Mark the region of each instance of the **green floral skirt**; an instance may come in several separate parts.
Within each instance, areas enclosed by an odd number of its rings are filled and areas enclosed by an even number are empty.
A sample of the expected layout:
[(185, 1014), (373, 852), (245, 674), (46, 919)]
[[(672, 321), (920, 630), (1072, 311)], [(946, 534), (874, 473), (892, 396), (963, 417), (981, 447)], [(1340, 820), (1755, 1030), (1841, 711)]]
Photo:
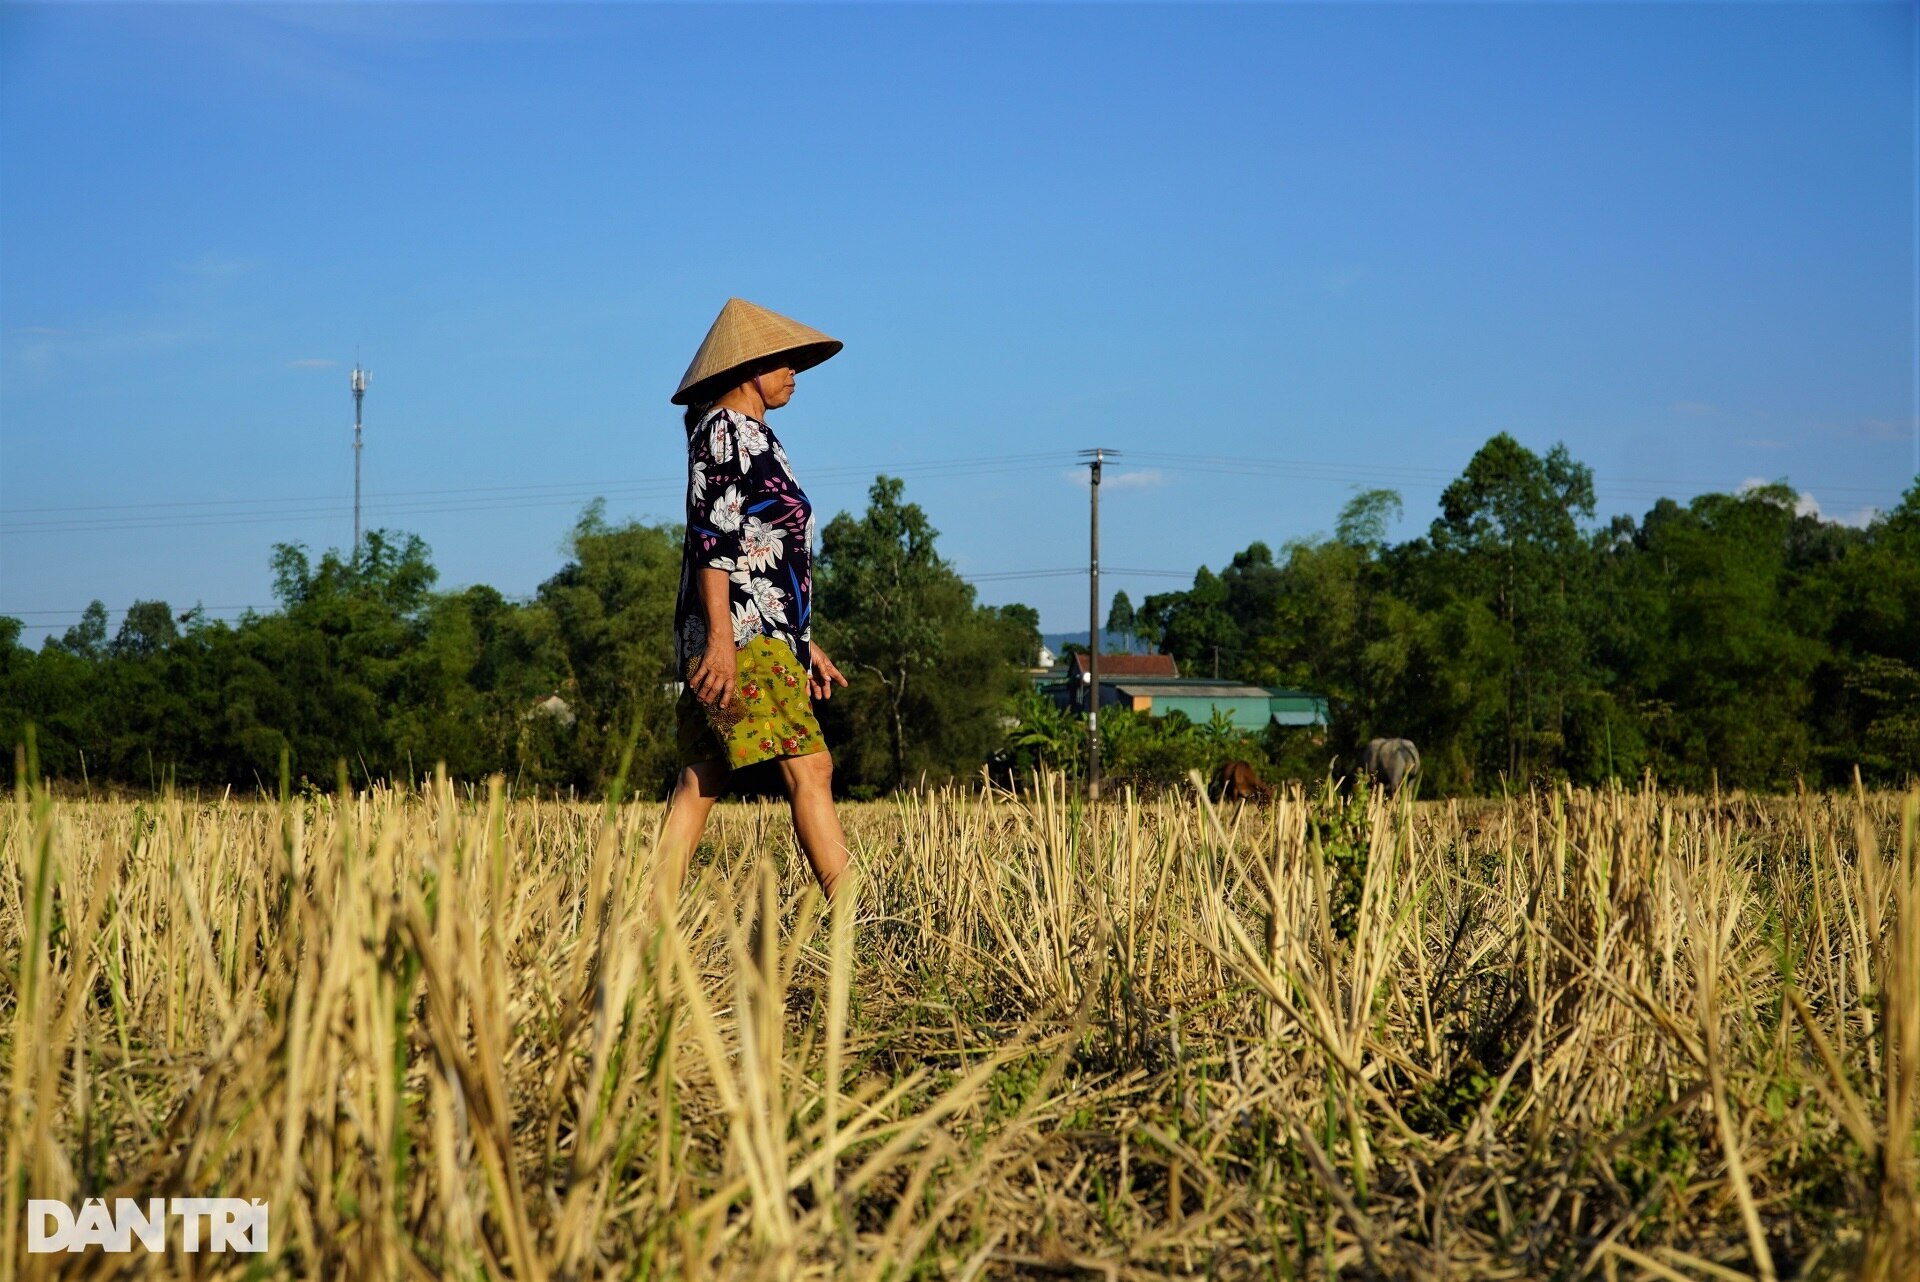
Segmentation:
[(807, 674), (786, 642), (759, 635), (737, 652), (736, 698), (728, 706), (739, 719), (728, 727), (728, 716), (716, 716), (687, 688), (682, 692), (676, 708), (678, 753), (682, 766), (723, 759), (734, 769), (780, 757), (805, 755), (826, 749), (807, 689)]

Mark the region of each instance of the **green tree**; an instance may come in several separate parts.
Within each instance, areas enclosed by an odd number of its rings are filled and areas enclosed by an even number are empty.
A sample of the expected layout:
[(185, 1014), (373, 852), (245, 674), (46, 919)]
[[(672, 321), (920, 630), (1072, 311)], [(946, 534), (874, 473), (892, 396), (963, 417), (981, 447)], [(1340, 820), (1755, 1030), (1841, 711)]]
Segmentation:
[[(337, 762), (345, 761), (356, 781), (407, 776), (410, 764), (395, 742), (396, 716), (407, 704), (404, 673), (423, 635), (436, 575), (427, 545), (417, 535), (378, 529), (366, 533), (357, 559), (329, 549), (315, 566), (301, 545), (276, 544), (270, 563), (283, 614), (247, 631), (245, 647), (251, 659), (240, 694), (250, 715), (263, 718), (241, 732), (258, 745), (284, 736), (295, 769), (318, 781), (331, 781)], [(414, 771), (430, 770), (432, 762), (412, 762)]]
[(1409, 674), (1404, 634), (1385, 628), (1386, 577), (1379, 560), (1387, 515), (1400, 505), (1393, 491), (1370, 491), (1349, 501), (1341, 511), (1334, 540), (1302, 540), (1287, 544), (1263, 618), (1253, 624), (1242, 675), (1256, 683), (1306, 689), (1326, 695), (1334, 712), (1337, 746), (1343, 752), (1369, 737), (1378, 719), (1380, 733), (1406, 734), (1404, 702), (1397, 687)]
[(511, 636), (497, 639), (503, 654), (533, 655), (540, 679), (513, 692), (529, 700), (541, 693), (559, 694), (577, 719), (569, 732), (551, 726), (541, 732), (555, 750), (564, 745), (564, 762), (541, 765), (546, 774), (563, 773), (583, 786), (599, 787), (613, 776), (630, 734), (637, 728), (635, 780), (663, 781), (673, 773), (677, 673), (673, 619), (681, 571), (682, 531), (678, 525), (608, 524), (598, 501), (581, 516), (569, 539), (570, 561), (536, 591), (537, 614)]
[[(1427, 538), (1388, 543), (1397, 495), (1367, 490), (1346, 503), (1331, 538), (1246, 546), (1218, 575), (1202, 567), (1188, 590), (1154, 596), (1133, 611), (1135, 631), (1197, 672), (1290, 685), (1325, 693), (1334, 711), (1330, 736), (1267, 729), (1258, 741), (1284, 770), (1313, 772), (1377, 734), (1415, 738), (1429, 791), (1475, 790), (1545, 772), (1588, 782), (1653, 770), (1671, 784), (1785, 787), (1800, 779), (1897, 784), (1920, 770), (1920, 485), (1862, 530), (1799, 513), (1786, 485), (1657, 505), (1587, 533), (1592, 481), (1560, 448), (1540, 457), (1495, 436), (1448, 489)], [(355, 557), (282, 544), (271, 558), (278, 609), (227, 623), (141, 600), (110, 639), (103, 605), (36, 651), (21, 646), (18, 620), (0, 620), (0, 737), (15, 745), (34, 724), (43, 768), (57, 778), (270, 787), (284, 751), (299, 772), (327, 787), (344, 758), (358, 780), (422, 775), (439, 759), (462, 779), (504, 770), (519, 784), (603, 786), (637, 723), (641, 777), (666, 778), (672, 764), (673, 612), (681, 538), (675, 526), (610, 525), (596, 503), (573, 528), (566, 564), (524, 604), (483, 585), (440, 593), (427, 547), (411, 535), (375, 530)], [(937, 553), (935, 530), (897, 482), (880, 478), (865, 516), (834, 519), (817, 568), (818, 631), (854, 684), (822, 709), (845, 782), (864, 789), (968, 772), (991, 752), (1003, 772), (1044, 764), (1080, 768), (1085, 732), (1022, 679), (1038, 645), (1038, 616), (1025, 606), (982, 607)], [(1152, 787), (1256, 744), (1227, 727), (1116, 712), (1102, 733), (1111, 777)], [(1123, 631), (1126, 597), (1116, 593), (1108, 628)]]
[(1750, 787), (1788, 786), (1812, 764), (1812, 677), (1825, 656), (1823, 606), (1810, 594), (1791, 563), (1796, 495), (1784, 486), (1767, 486), (1737, 495), (1702, 494), (1685, 507), (1664, 500), (1647, 514), (1631, 544), (1612, 555), (1620, 562), (1608, 574), (1612, 609), (1626, 611), (1627, 624), (1603, 631), (1599, 658), (1613, 689), (1635, 702), (1650, 763), (1667, 781), (1702, 788), (1713, 780)]
[(937, 533), (918, 504), (903, 501), (903, 482), (881, 475), (870, 488), (868, 508), (859, 519), (842, 512), (826, 525), (815, 567), (815, 633), (850, 680), (849, 688), (822, 708), (835, 749), (838, 776), (851, 788), (897, 787), (926, 774), (941, 778), (970, 772), (1005, 740), (1002, 705), (1024, 683), (1022, 654), (1032, 654), (1038, 619), (1029, 611), (977, 606), (973, 591), (936, 552)]
[(1508, 658), (1498, 747), (1477, 744), (1473, 754), (1516, 780), (1561, 765), (1568, 707), (1592, 683), (1586, 655), (1585, 604), (1591, 545), (1581, 534), (1579, 519), (1594, 513), (1592, 474), (1559, 444), (1541, 458), (1503, 432), (1490, 439), (1441, 495), (1441, 514), (1430, 529), (1440, 597), (1466, 595), (1489, 602), (1504, 634)]
[(998, 772), (1009, 784), (1023, 781), (1036, 769), (1051, 769), (1077, 776), (1085, 769), (1087, 734), (1083, 719), (1064, 710), (1031, 684), (1023, 682), (1010, 697), (1004, 709), (1013, 722), (1004, 750), (997, 759)]
[(1258, 679), (1259, 643), (1275, 627), (1285, 579), (1268, 544), (1257, 540), (1235, 555), (1217, 576), (1203, 565), (1196, 573), (1192, 588), (1148, 596), (1136, 613), (1135, 633), (1163, 652), (1174, 655), (1183, 673), (1241, 680)]
[(1241, 651), (1242, 635), (1229, 608), (1228, 584), (1204, 565), (1197, 570), (1190, 589), (1146, 596), (1137, 614), (1138, 632), (1162, 653), (1172, 654), (1183, 672), (1190, 675), (1214, 672), (1216, 668), (1231, 674)]
[(995, 607), (1005, 627), (1005, 634), (1012, 649), (1008, 657), (1021, 668), (1036, 667), (1042, 643), (1038, 610), (1017, 602)]
[(1390, 489), (1370, 489), (1358, 493), (1343, 506), (1336, 523), (1336, 541), (1351, 547), (1377, 550), (1385, 548), (1388, 525), (1403, 514), (1404, 505), (1398, 492)]
[(1109, 634), (1133, 639), (1137, 634), (1137, 621), (1134, 607), (1128, 595), (1123, 589), (1114, 594), (1104, 629)]
[(91, 660), (104, 657), (107, 639), (107, 612), (102, 602), (95, 598), (84, 610), (81, 620), (67, 630), (59, 641), (55, 642), (49, 637), (48, 644), (57, 646), (75, 657)]
[(166, 601), (137, 601), (128, 609), (109, 651), (115, 657), (137, 659), (150, 658), (160, 653), (175, 641), (179, 634), (174, 616)]

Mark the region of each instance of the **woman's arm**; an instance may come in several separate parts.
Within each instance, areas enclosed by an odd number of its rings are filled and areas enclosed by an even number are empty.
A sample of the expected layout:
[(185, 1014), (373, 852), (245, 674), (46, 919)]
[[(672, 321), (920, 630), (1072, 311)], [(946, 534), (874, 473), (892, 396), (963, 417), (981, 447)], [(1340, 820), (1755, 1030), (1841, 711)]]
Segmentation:
[(704, 566), (698, 572), (698, 586), (707, 625), (707, 642), (705, 652), (688, 680), (698, 699), (709, 705), (717, 706), (727, 702), (732, 693), (737, 675), (737, 651), (733, 644), (733, 631), (729, 600), (729, 579), (726, 571)]
[(810, 642), (809, 687), (809, 693), (814, 699), (824, 700), (830, 698), (834, 683), (844, 687), (849, 683), (818, 642)]
[(730, 428), (723, 418), (698, 427), (689, 438), (689, 479), (687, 517), (695, 586), (706, 627), (705, 650), (687, 676), (688, 686), (703, 703), (718, 706), (730, 700), (737, 675), (737, 657), (730, 603), (729, 576), (741, 553), (740, 536), (741, 478), (731, 474), (735, 451)]

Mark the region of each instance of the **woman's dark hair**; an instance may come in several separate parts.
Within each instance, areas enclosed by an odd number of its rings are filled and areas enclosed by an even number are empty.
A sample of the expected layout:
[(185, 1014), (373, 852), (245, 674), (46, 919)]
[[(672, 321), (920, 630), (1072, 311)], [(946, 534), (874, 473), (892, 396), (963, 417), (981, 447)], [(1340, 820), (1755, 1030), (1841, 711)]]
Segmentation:
[(684, 426), (687, 433), (691, 434), (698, 426), (711, 406), (710, 402), (704, 403), (696, 401), (687, 405), (683, 417)]

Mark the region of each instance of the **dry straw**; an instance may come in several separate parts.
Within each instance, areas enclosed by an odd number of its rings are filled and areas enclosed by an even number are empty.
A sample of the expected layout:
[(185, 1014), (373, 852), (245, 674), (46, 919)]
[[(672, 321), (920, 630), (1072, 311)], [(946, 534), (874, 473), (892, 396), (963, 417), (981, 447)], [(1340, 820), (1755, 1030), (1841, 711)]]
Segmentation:
[(1338, 860), (1313, 822), (1334, 803), (1295, 791), (1268, 807), (1213, 811), (1197, 796), (1082, 807), (1055, 778), (1024, 794), (939, 792), (846, 808), (860, 881), (828, 909), (811, 889), (780, 809), (725, 804), (674, 913), (655, 911), (650, 861), (659, 808), (554, 804), (438, 781), (428, 790), (270, 801), (57, 802), (23, 786), (0, 822), (0, 1043), (6, 1087), (0, 1277), (256, 1277), (247, 1256), (27, 1256), (23, 1199), (206, 1194), (272, 1199), (270, 1275), (331, 1278), (1241, 1277), (1897, 1278), (1916, 1256), (1915, 1133), (1920, 1057), (1919, 793), (1714, 800), (1637, 790), (1551, 792), (1499, 802), (1370, 804), (1365, 861)]

